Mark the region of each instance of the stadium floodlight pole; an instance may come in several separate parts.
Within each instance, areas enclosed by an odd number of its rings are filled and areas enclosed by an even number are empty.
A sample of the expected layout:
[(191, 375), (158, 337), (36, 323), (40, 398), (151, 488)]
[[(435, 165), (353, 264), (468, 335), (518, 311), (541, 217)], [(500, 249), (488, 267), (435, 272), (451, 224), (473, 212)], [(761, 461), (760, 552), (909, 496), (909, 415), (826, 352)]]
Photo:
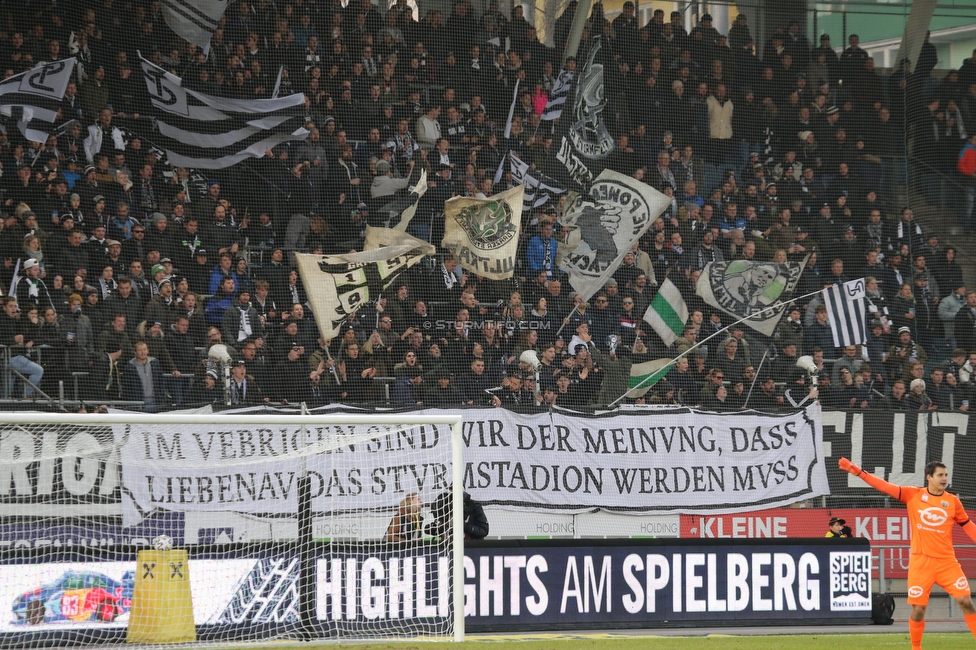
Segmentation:
[[(729, 331), (736, 326), (767, 312), (771, 312), (784, 307), (783, 303), (767, 307), (747, 317), (742, 318), (722, 328), (693, 345), (670, 361), (665, 368), (673, 365), (679, 360), (694, 350), (713, 338)], [(630, 388), (619, 397), (606, 407), (611, 408), (625, 398), (633, 391), (640, 388), (648, 379), (644, 379), (635, 386)], [(822, 289), (821, 289), (799, 296), (792, 298), (784, 304), (792, 303), (802, 299), (812, 297), (820, 293)], [(649, 378), (657, 375), (656, 371)]]
[(565, 63), (568, 58), (576, 56), (591, 8), (592, 0), (579, 0), (563, 54), (562, 64), (565, 68)]

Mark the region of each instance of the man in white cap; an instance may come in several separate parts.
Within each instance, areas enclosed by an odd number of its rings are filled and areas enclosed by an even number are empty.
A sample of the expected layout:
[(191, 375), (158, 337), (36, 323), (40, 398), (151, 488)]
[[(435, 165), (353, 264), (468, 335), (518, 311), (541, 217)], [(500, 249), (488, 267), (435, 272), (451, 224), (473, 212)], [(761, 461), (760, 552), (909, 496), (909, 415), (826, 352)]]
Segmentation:
[(40, 314), (49, 307), (55, 306), (44, 281), (41, 277), (41, 270), (39, 262), (35, 259), (29, 258), (23, 262), (21, 277), (18, 282), (16, 294), (17, 302), (25, 312), (32, 307), (36, 307)]

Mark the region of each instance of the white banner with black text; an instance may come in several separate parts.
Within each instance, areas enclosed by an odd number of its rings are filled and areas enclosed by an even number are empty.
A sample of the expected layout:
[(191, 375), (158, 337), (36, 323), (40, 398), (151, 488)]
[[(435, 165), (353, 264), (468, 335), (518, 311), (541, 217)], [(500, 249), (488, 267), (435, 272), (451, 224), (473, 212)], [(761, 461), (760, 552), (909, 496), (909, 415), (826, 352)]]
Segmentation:
[[(602, 508), (639, 513), (716, 513), (782, 506), (829, 493), (824, 459), (820, 405), (787, 414), (736, 413), (720, 414), (681, 409), (644, 412), (624, 411), (596, 416), (562, 413), (517, 414), (501, 409), (463, 410), (464, 489), (482, 503), (571, 512)], [(116, 430), (122, 468), (123, 517), (126, 525), (134, 525), (154, 511), (225, 511), (280, 515), (298, 512), (297, 484), (303, 459), (311, 479), (312, 511), (321, 514), (394, 507), (406, 494), (418, 493), (425, 502), (448, 488), (451, 474), (450, 431), (446, 426), (427, 425), (404, 429), (345, 425), (312, 427), (220, 426), (218, 416), (213, 424), (185, 427), (127, 425)]]

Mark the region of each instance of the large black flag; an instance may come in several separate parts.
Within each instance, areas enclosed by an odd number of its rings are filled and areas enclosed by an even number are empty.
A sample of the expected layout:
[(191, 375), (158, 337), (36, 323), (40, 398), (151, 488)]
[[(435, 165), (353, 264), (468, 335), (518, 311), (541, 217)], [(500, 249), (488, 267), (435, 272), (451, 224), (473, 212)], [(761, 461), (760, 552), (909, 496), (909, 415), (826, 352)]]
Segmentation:
[(606, 167), (608, 159), (614, 148), (615, 142), (607, 127), (603, 114), (606, 106), (602, 39), (598, 36), (590, 39), (589, 48), (573, 79), (572, 89), (561, 113), (556, 141), (556, 158), (558, 162), (553, 173), (556, 178), (566, 178), (571, 189), (585, 190)]

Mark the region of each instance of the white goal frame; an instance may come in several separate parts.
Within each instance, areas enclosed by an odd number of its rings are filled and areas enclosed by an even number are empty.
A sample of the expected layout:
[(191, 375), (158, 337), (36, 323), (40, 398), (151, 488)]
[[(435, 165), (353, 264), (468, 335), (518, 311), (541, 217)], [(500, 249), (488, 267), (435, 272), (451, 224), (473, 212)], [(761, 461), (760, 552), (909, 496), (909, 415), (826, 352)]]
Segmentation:
[(418, 415), (407, 412), (401, 415), (332, 413), (317, 415), (281, 415), (270, 413), (235, 413), (224, 415), (218, 413), (196, 414), (97, 413), (76, 415), (33, 412), (0, 412), (0, 427), (38, 424), (79, 426), (94, 425), (158, 424), (181, 425), (207, 425), (218, 424), (252, 425), (258, 422), (265, 424), (283, 424), (305, 426), (338, 425), (363, 425), (400, 427), (426, 425), (446, 425), (451, 427), (452, 448), (453, 518), (452, 553), (453, 557), (452, 588), (454, 642), (464, 641), (464, 576), (463, 481), (462, 414)]

